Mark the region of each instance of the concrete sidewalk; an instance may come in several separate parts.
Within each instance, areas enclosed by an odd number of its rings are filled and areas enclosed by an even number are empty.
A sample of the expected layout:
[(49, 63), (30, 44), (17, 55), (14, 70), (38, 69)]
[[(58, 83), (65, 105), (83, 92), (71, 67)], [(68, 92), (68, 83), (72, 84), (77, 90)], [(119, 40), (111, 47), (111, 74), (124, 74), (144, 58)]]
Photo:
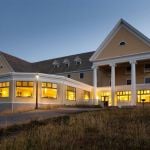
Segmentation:
[(55, 108), (57, 109), (45, 110), (38, 110), (26, 112), (24, 112), (12, 114), (0, 116), (0, 128), (2, 128), (10, 126), (17, 124), (24, 124), (34, 120), (42, 120), (46, 119), (51, 118), (62, 116), (66, 116), (71, 114), (83, 112), (90, 111), (96, 111), (101, 109), (99, 108)]

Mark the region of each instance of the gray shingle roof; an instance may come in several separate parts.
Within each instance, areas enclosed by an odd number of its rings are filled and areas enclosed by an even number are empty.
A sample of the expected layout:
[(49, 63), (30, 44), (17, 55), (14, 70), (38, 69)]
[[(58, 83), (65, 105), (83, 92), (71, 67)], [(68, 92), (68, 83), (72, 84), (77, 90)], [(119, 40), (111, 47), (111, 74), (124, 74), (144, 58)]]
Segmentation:
[[(91, 52), (84, 53), (73, 55), (68, 56), (52, 59), (46, 60), (34, 63), (33, 64), (34, 69), (35, 71), (44, 73), (53, 74), (67, 72), (78, 71), (82, 70), (91, 69), (92, 65), (92, 64), (89, 60), (89, 59), (92, 55), (95, 52), (93, 51)], [(81, 58), (81, 64), (76, 64), (74, 60), (77, 57)], [(69, 66), (68, 68), (64, 62), (64, 60), (67, 58), (68, 59), (70, 63), (69, 62)], [(59, 67), (54, 67), (53, 62), (55, 61), (59, 62)]]
[(2, 54), (13, 69), (15, 72), (32, 72), (33, 68), (32, 69), (32, 64), (31, 63), (19, 58), (3, 52), (1, 50), (0, 54)]
[[(82, 70), (91, 69), (92, 64), (89, 60), (89, 59), (92, 55), (95, 52), (93, 51), (91, 52), (83, 53), (79, 54), (62, 57), (53, 59), (46, 60), (38, 62), (31, 63), (22, 59), (19, 58), (3, 52), (0, 52), (0, 54), (2, 54), (8, 62), (12, 68), (13, 68), (15, 72), (37, 72), (50, 74), (54, 74), (67, 72), (78, 71)], [(80, 64), (76, 64), (74, 60), (77, 57), (81, 58), (82, 63)], [(69, 67), (66, 66), (64, 62), (64, 61), (66, 58), (68, 59), (70, 63), (69, 62)], [(59, 67), (54, 67), (53, 62), (55, 61), (59, 62)]]

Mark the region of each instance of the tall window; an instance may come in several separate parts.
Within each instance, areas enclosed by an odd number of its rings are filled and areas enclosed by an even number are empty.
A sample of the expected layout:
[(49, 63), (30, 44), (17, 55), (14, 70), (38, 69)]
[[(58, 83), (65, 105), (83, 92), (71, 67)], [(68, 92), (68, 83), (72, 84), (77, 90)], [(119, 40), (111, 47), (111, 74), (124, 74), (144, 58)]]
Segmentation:
[(88, 91), (84, 91), (84, 100), (89, 100), (90, 98), (90, 92)]
[(131, 100), (131, 91), (118, 91), (117, 94), (117, 100), (121, 102), (127, 102)]
[(33, 95), (33, 87), (34, 85), (32, 81), (16, 81), (16, 97), (32, 97)]
[(8, 82), (0, 82), (0, 97), (9, 97), (9, 89), (10, 83)]
[(84, 77), (84, 73), (80, 73), (80, 79), (83, 79)]
[(57, 84), (49, 82), (42, 82), (42, 97), (45, 98), (57, 99)]
[(69, 86), (67, 86), (66, 97), (67, 100), (76, 100), (76, 88)]

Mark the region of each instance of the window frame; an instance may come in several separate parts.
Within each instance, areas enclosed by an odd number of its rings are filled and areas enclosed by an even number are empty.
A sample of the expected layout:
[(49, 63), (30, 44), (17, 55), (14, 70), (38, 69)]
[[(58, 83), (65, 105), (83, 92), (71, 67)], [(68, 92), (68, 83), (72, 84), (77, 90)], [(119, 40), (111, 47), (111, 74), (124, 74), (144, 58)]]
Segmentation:
[[(42, 89), (46, 89), (45, 88), (49, 89), (53, 89), (57, 90), (56, 93), (56, 97), (55, 98), (51, 97), (49, 97), (43, 96), (41, 93), (41, 98), (52, 99), (56, 100), (58, 97), (58, 84), (56, 83), (50, 82), (41, 82), (41, 92), (42, 94)], [(42, 86), (42, 84), (46, 83), (44, 84), (46, 84), (46, 86)], [(55, 85), (56, 85), (56, 87), (52, 87)], [(50, 83), (51, 86), (49, 86)]]
[[(27, 80), (24, 81), (16, 80), (15, 85), (15, 97), (18, 98), (33, 98), (34, 96), (34, 81), (26, 81)], [(32, 88), (32, 96), (25, 96), (27, 97), (23, 96), (17, 96), (17, 88)], [(27, 86), (23, 86), (23, 82), (27, 82)], [(18, 82), (22, 83), (21, 84), (21, 85), (18, 86), (17, 83)], [(33, 85), (29, 85), (30, 82), (32, 82)]]
[[(71, 86), (66, 86), (66, 100), (71, 101), (76, 101), (76, 88)], [(68, 99), (69, 95), (68, 97), (68, 92), (74, 92), (74, 95), (75, 99)], [(68, 87), (71, 88), (75, 89), (73, 90), (75, 91), (71, 90), (68, 90)]]
[[(5, 97), (0, 96), (0, 99), (6, 99), (10, 97), (10, 81), (4, 81), (0, 82), (0, 94), (2, 92), (1, 89), (8, 88), (8, 95), (9, 96)], [(5, 84), (5, 85), (2, 84), (6, 83)], [(8, 83), (8, 84), (7, 85), (7, 83)]]

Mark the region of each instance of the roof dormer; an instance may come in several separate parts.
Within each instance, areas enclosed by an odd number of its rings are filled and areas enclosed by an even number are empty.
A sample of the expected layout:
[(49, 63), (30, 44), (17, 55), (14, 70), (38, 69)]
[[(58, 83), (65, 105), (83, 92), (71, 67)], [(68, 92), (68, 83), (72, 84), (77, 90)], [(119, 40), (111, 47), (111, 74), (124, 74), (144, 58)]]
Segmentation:
[(54, 60), (53, 63), (52, 63), (55, 68), (58, 68), (60, 65), (58, 61), (56, 60)]
[(82, 62), (81, 58), (78, 56), (77, 57), (76, 56), (74, 60), (77, 65), (80, 65)]
[(63, 62), (66, 66), (67, 67), (69, 67), (70, 63), (69, 59), (65, 58)]

